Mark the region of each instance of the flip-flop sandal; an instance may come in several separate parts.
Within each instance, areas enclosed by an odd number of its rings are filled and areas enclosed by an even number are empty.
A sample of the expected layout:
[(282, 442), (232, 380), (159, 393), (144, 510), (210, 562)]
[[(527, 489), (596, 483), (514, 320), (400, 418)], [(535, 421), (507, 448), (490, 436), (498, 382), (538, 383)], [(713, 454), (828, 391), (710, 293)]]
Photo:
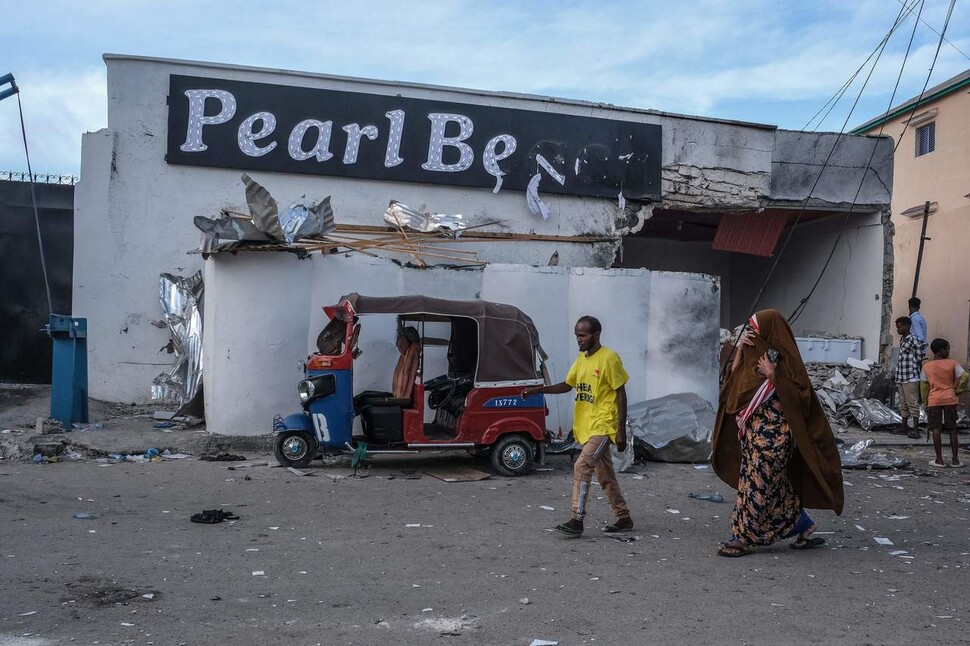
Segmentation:
[(579, 537), (583, 534), (583, 530), (578, 530), (564, 523), (558, 525), (554, 528), (556, 531), (569, 537)]
[(732, 558), (747, 556), (753, 552), (748, 548), (726, 544), (721, 544), (716, 552), (720, 556)]
[(619, 533), (631, 531), (633, 530), (633, 524), (631, 519), (628, 524), (624, 523), (621, 527), (621, 521), (617, 521), (604, 527), (602, 531), (606, 533)]
[(797, 539), (789, 545), (791, 549), (804, 550), (815, 548), (825, 544), (825, 539), (821, 537), (812, 537), (805, 539)]

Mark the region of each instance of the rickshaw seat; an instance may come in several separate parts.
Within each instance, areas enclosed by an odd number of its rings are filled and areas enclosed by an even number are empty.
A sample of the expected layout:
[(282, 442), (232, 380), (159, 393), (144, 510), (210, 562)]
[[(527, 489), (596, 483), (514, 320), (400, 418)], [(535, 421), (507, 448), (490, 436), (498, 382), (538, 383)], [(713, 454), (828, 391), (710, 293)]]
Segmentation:
[[(358, 394), (354, 399), (354, 405), (358, 412), (368, 406), (378, 405), (385, 406), (399, 406), (403, 408), (410, 408), (413, 404), (412, 394), (420, 363), (421, 347), (420, 341), (410, 341), (403, 330), (398, 339), (397, 344), (400, 354), (392, 379), (393, 392), (367, 391)], [(417, 331), (410, 327), (412, 339), (417, 336)]]

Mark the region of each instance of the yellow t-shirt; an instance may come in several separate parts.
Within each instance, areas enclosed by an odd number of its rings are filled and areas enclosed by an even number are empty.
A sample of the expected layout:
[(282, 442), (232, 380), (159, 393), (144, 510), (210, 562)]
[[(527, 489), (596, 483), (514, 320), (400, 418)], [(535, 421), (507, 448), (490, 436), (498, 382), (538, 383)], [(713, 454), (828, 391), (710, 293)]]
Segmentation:
[(573, 429), (576, 441), (583, 445), (590, 437), (606, 435), (614, 441), (619, 419), (615, 392), (628, 381), (628, 376), (617, 353), (602, 346), (591, 357), (581, 352), (566, 376), (565, 383), (576, 389)]

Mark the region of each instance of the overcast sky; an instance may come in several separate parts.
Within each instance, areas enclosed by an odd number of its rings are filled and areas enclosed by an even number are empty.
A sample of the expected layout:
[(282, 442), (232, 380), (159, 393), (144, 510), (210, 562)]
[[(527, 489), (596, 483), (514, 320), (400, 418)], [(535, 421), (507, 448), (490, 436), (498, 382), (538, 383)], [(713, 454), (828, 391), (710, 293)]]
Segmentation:
[[(5, 14), (0, 27), (0, 73), (13, 72), (20, 87), (34, 172), (79, 173), (81, 133), (107, 127), (105, 67), (100, 56), (105, 52), (206, 61), (591, 100), (625, 106), (773, 124), (800, 130), (866, 59), (895, 22), (903, 0), (816, 0), (812, 2), (745, 0), (663, 2), (648, 0), (549, 1), (501, 0), (310, 2), (285, 1), (212, 3), (181, 0), (35, 0)], [(919, 0), (905, 0), (915, 7), (889, 43), (851, 120), (850, 128), (886, 110), (915, 20)], [(922, 16), (895, 104), (919, 94), (926, 77), (950, 0), (925, 0)], [(934, 85), (970, 67), (970, 0), (959, 0), (955, 10), (930, 85)], [(0, 170), (26, 170), (16, 97), (0, 101)], [(839, 131), (866, 72), (820, 129)]]

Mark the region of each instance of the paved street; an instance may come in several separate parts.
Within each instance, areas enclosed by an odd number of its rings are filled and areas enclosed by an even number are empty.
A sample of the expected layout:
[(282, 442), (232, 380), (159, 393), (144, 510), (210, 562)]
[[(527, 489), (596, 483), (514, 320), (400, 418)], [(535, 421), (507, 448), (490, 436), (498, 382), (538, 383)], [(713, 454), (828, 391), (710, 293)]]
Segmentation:
[[(309, 478), (266, 466), (229, 470), (230, 464), (188, 460), (138, 464), (65, 463), (42, 465), (0, 462), (3, 585), (0, 589), (0, 644), (266, 644), (529, 644), (536, 638), (562, 644), (946, 644), (969, 643), (967, 601), (970, 596), (970, 469), (915, 476), (910, 472), (846, 472), (846, 511), (842, 517), (822, 512), (817, 519), (828, 546), (799, 553), (782, 544), (734, 561), (716, 556), (713, 548), (728, 535), (730, 505), (693, 500), (688, 493), (727, 491), (708, 468), (650, 463), (620, 477), (638, 527), (624, 543), (596, 531), (608, 519), (605, 500), (593, 501), (586, 537), (569, 540), (544, 531), (568, 516), (569, 464), (566, 456), (552, 456), (549, 470), (525, 478), (446, 483), (422, 472), (456, 460), (377, 460), (366, 478), (351, 478), (347, 466), (325, 467), (315, 461)], [(241, 520), (206, 526), (189, 522), (190, 514), (220, 506), (238, 513)], [(925, 464), (930, 455), (921, 448), (913, 456)], [(96, 519), (74, 519), (76, 512), (96, 513)], [(459, 464), (483, 466), (461, 457)]]

